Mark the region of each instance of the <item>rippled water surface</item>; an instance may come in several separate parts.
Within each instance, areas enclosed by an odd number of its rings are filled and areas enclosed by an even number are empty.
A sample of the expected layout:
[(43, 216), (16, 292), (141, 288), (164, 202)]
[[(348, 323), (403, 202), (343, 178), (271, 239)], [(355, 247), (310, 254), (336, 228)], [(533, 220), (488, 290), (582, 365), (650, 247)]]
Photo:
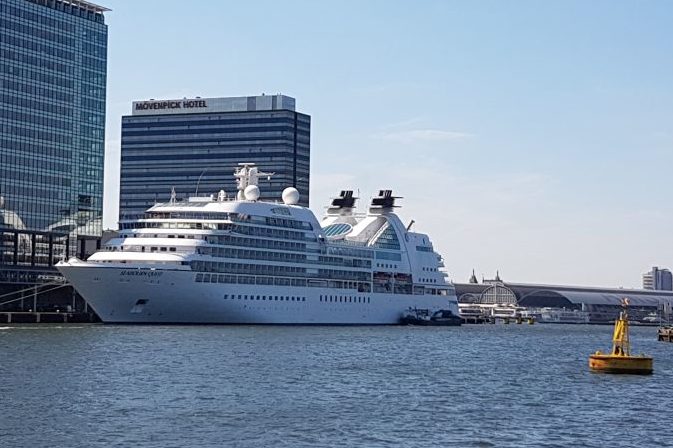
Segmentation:
[(455, 328), (382, 327), (155, 326), (0, 326), (0, 446), (61, 447), (117, 446), (134, 447), (235, 446), (239, 447), (398, 446), (417, 447), (440, 446), (574, 446), (578, 447), (633, 446), (673, 446), (673, 343), (656, 342), (656, 328), (631, 328), (634, 350), (655, 356), (654, 376), (619, 376), (588, 373), (587, 356), (597, 349), (609, 349), (611, 326), (538, 325), (486, 325)]

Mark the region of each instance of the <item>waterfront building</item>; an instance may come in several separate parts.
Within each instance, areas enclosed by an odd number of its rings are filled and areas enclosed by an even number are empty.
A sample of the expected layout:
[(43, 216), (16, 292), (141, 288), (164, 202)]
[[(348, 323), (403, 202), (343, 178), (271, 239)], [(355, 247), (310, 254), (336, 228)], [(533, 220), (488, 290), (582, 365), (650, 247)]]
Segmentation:
[[(547, 285), (505, 282), (501, 281), (492, 281), (458, 283), (454, 284), (460, 306), (473, 309), (497, 306), (506, 306), (521, 307), (533, 311), (560, 313), (559, 318), (574, 317), (574, 322), (584, 319), (590, 323), (612, 323), (622, 309), (623, 298), (627, 298), (630, 304), (629, 315), (636, 321), (651, 322), (652, 316), (666, 313), (673, 304), (673, 292), (658, 290), (594, 287), (566, 285)], [(568, 312), (567, 317), (562, 312)]]
[(107, 26), (104, 19), (105, 8), (83, 0), (1, 0), (0, 5), (0, 294), (3, 285), (32, 284), (58, 273), (49, 266), (69, 254), (83, 253), (88, 243), (94, 247), (101, 234), (103, 181), (107, 44)]
[(294, 186), (300, 193), (299, 205), (309, 206), (310, 116), (296, 111), (294, 98), (278, 94), (242, 97), (212, 98), (193, 98), (140, 101), (133, 102), (131, 115), (122, 116), (121, 168), (120, 181), (120, 220), (141, 214), (158, 202), (167, 202), (173, 190), (178, 199), (185, 199), (191, 196), (217, 194), (221, 189), (231, 196), (237, 190), (232, 175), (239, 163), (254, 163), (262, 172), (273, 173), (272, 177), (261, 176), (260, 181), (262, 200), (280, 201), (283, 188)]
[(656, 290), (673, 291), (673, 276), (668, 269), (659, 269), (656, 265), (650, 269), (652, 270), (642, 275), (643, 285), (643, 289)]

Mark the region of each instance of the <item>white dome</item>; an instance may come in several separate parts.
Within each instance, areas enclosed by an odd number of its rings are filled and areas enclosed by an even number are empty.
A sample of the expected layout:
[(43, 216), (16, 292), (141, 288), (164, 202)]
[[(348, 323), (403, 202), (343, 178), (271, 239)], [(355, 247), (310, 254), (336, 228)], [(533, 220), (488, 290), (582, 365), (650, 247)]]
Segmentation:
[(254, 185), (250, 185), (245, 188), (244, 193), (245, 199), (252, 201), (255, 201), (259, 199), (260, 193), (258, 186)]
[(284, 189), (282, 193), (282, 199), (285, 205), (295, 205), (298, 203), (300, 195), (297, 189), (293, 187), (289, 187)]

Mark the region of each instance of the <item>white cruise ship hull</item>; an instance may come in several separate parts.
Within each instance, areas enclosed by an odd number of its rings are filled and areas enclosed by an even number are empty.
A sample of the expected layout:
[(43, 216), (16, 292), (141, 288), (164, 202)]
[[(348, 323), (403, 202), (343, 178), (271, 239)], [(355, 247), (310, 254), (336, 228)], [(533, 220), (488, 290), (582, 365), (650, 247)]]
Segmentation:
[(347, 325), (398, 324), (403, 313), (410, 308), (436, 310), (447, 309), (458, 315), (456, 296), (361, 293), (351, 290), (326, 288), (206, 283), (195, 283), (196, 273), (190, 270), (145, 269), (116, 267), (78, 261), (60, 262), (56, 267), (77, 290), (105, 323), (224, 324), (306, 324)]

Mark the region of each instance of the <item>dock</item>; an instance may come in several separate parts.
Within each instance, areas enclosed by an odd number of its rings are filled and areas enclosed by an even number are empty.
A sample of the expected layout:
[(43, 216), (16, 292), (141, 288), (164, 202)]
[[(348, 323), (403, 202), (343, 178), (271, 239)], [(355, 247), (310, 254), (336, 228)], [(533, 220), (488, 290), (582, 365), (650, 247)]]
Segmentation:
[(83, 312), (18, 312), (0, 312), (0, 324), (4, 323), (11, 324), (36, 323), (87, 323), (100, 322), (95, 314)]
[(661, 327), (658, 331), (658, 341), (673, 342), (673, 327)]

